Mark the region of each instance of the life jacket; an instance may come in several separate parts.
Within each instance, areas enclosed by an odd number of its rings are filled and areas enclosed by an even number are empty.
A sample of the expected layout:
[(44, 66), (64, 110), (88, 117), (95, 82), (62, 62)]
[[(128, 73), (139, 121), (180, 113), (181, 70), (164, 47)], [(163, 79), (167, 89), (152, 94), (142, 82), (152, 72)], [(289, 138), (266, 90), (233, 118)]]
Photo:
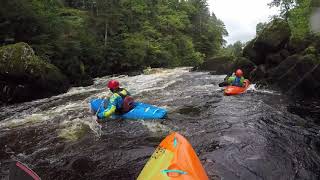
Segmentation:
[(234, 86), (242, 87), (241, 81), (241, 77), (235, 77), (234, 81), (232, 83), (233, 87)]
[(121, 97), (123, 101), (121, 109), (117, 110), (118, 112), (123, 113), (129, 112), (130, 110), (134, 108), (134, 99), (132, 98), (127, 90), (122, 88), (118, 88), (120, 89), (116, 92), (120, 97), (121, 95)]

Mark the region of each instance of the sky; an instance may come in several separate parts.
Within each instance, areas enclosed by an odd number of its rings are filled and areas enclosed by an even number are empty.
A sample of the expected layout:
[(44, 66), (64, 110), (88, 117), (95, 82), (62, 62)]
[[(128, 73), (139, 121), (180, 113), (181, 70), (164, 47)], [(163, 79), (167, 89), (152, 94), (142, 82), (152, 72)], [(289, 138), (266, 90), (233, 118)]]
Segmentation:
[(210, 11), (215, 13), (218, 19), (222, 20), (226, 26), (229, 36), (225, 38), (228, 44), (231, 44), (239, 40), (243, 42), (246, 42), (254, 38), (256, 33), (256, 25), (260, 22), (265, 22), (269, 21), (270, 17), (274, 15), (278, 14), (278, 10), (275, 8), (270, 9), (267, 5), (272, 0), (208, 0)]

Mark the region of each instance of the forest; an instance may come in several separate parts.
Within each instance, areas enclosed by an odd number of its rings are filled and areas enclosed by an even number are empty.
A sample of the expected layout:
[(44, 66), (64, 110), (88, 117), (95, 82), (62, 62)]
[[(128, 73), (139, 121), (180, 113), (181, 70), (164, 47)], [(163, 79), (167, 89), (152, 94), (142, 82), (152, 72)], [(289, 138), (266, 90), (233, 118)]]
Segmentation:
[(31, 46), (37, 56), (41, 59), (58, 67), (73, 86), (90, 84), (93, 77), (141, 70), (147, 67), (161, 67), (194, 66), (200, 64), (206, 58), (216, 55), (226, 42), (223, 38), (227, 33), (223, 22), (210, 12), (206, 0), (96, 0), (2, 0), (0, 10), (0, 46), (22, 42)]

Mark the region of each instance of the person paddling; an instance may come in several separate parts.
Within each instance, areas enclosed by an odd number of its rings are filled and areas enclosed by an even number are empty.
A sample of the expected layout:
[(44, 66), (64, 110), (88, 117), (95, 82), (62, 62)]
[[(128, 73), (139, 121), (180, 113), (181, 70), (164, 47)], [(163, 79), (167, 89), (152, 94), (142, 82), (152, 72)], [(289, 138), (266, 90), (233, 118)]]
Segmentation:
[(109, 99), (108, 105), (105, 111), (101, 112), (97, 114), (98, 122), (104, 122), (106, 118), (108, 118), (112, 116), (113, 114), (118, 113), (125, 113), (129, 111), (133, 108), (134, 104), (134, 101), (130, 94), (126, 89), (122, 88), (120, 88), (120, 83), (116, 80), (110, 80), (107, 85), (107, 86), (112, 93), (112, 95)]
[(231, 85), (234, 86), (242, 87), (244, 86), (244, 82), (245, 78), (243, 76), (243, 71), (241, 69), (237, 69), (231, 76), (226, 78), (225, 80), (226, 81), (219, 84), (220, 87), (225, 86)]

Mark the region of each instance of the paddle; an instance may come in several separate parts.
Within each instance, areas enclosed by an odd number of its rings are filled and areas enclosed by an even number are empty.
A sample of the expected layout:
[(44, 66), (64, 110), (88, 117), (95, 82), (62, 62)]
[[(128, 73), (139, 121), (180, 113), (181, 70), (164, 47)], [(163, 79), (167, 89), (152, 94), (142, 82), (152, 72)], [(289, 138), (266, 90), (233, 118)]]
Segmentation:
[(9, 180), (40, 180), (40, 177), (33, 171), (30, 168), (18, 161), (13, 161), (10, 167)]
[(226, 82), (222, 82), (218, 84), (220, 86), (218, 87), (223, 87), (228, 85), (228, 83)]
[(102, 101), (97, 111), (96, 112), (95, 116), (97, 116), (101, 108), (104, 104), (104, 101)]
[(96, 119), (95, 121), (98, 128), (98, 132), (97, 132), (100, 138), (101, 135), (102, 127), (102, 126), (99, 122), (99, 118), (97, 116), (102, 106), (103, 108), (104, 104), (105, 100), (104, 102), (103, 100), (99, 106), (98, 110), (97, 110), (95, 115)]

